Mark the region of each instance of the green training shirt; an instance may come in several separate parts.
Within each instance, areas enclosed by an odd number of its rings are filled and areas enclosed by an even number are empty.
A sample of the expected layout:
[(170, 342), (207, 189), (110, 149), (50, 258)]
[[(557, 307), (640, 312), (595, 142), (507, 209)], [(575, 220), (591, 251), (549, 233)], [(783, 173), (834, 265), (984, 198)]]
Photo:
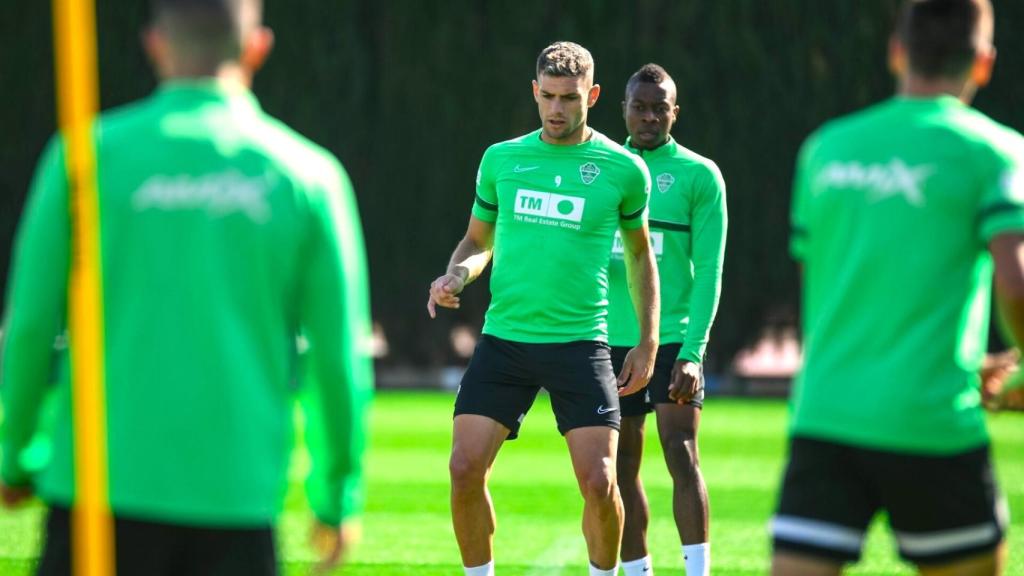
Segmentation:
[[(727, 225), (727, 218), (724, 182), (716, 163), (685, 148), (670, 138), (666, 143), (653, 150), (639, 150), (626, 143), (628, 149), (643, 158), (650, 172), (653, 184), (649, 206), (649, 221), (651, 242), (658, 261), (661, 299), (660, 343), (682, 343), (678, 358), (698, 363), (702, 361), (719, 300)], [(614, 346), (636, 346), (640, 337), (635, 311), (629, 292), (621, 237), (616, 237), (610, 268), (609, 343)]]
[[(298, 332), (308, 338), (307, 437), (314, 460), (307, 493), (320, 520), (332, 524), (360, 510), (362, 498), (361, 462), (365, 406), (372, 386), (372, 369), (366, 347), (369, 336), (367, 277), (361, 227), (350, 183), (337, 159), (262, 112), (253, 96), (241, 86), (207, 81), (167, 83), (148, 99), (101, 116), (96, 132), (102, 251), (110, 502), (116, 514), (180, 523), (204, 525), (250, 525), (271, 523), (282, 502), (291, 447)], [(69, 259), (68, 190), (61, 139), (53, 140), (39, 164), (17, 238), (4, 330), (2, 396), (5, 417), (2, 444), (2, 478), (9, 485), (33, 484), (47, 502), (66, 505), (73, 501), (72, 436), (68, 356), (60, 354), (55, 385), (50, 377), (54, 340), (65, 324)], [(36, 429), (41, 404), (51, 388), (56, 396), (51, 460), (34, 479), (23, 465), (22, 453)]]
[(918, 453), (956, 453), (986, 444), (987, 436), (977, 374), (985, 354), (993, 267), (987, 245), (999, 233), (1024, 231), (1024, 138), (951, 97), (909, 98), (895, 98), (825, 126), (808, 139), (800, 154), (794, 191), (792, 252), (803, 264), (803, 321), (805, 364), (792, 392), (792, 433), (873, 448)]
[(640, 159), (595, 130), (589, 140), (577, 145), (555, 145), (544, 142), (539, 129), (524, 136), (490, 146), (482, 158), (472, 214), (480, 220), (496, 223), (490, 288), (492, 296), (482, 332), (504, 339), (529, 343), (554, 343), (586, 340), (607, 341), (608, 267), (614, 234), (619, 228), (634, 229), (642, 227), (651, 182), (646, 168)]

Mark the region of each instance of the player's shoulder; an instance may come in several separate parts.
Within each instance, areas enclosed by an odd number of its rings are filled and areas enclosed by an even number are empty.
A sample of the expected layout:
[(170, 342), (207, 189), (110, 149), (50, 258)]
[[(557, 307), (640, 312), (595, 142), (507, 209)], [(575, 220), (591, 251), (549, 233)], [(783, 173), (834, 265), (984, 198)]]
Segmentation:
[(678, 169), (684, 170), (702, 178), (718, 181), (722, 181), (722, 174), (718, 164), (711, 159), (677, 142), (673, 141), (674, 149), (672, 160), (677, 165)]
[(972, 145), (973, 149), (979, 153), (1000, 156), (1011, 156), (1019, 159), (1024, 158), (1024, 136), (1018, 131), (995, 120), (973, 107), (965, 106), (958, 109), (958, 113), (953, 116), (951, 123), (957, 134)]
[(593, 130), (592, 139), (592, 148), (601, 159), (608, 162), (614, 167), (627, 171), (629, 173), (639, 172), (642, 174), (648, 174), (648, 169), (643, 159), (626, 148), (597, 130)]
[(263, 151), (282, 171), (286, 172), (295, 179), (313, 184), (321, 184), (345, 177), (345, 172), (340, 162), (333, 153), (298, 132), (283, 122), (271, 116), (263, 114), (261, 118), (257, 143)]
[(892, 100), (886, 100), (838, 117), (829, 119), (811, 133), (804, 142), (804, 151), (812, 152), (836, 143), (846, 143), (860, 134), (870, 134), (878, 132), (880, 127), (885, 127), (892, 108)]
[(517, 157), (525, 153), (535, 150), (540, 142), (540, 130), (539, 129), (529, 133), (516, 137), (491, 144), (484, 151), (481, 163), (482, 167), (487, 168), (496, 169), (511, 158)]

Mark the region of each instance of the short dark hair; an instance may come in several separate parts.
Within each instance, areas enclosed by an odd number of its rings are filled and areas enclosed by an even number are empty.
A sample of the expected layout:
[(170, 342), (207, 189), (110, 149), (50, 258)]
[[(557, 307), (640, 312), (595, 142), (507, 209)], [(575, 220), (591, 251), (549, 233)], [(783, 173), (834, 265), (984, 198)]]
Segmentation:
[(542, 75), (561, 77), (568, 77), (593, 76), (594, 66), (594, 61), (590, 52), (579, 44), (561, 41), (553, 43), (544, 49), (538, 57), (536, 65), (536, 73), (538, 78)]
[(977, 55), (991, 41), (993, 20), (992, 7), (988, 0), (907, 0), (903, 6), (895, 33), (906, 50), (911, 71), (927, 78), (957, 77), (968, 71)]
[(178, 48), (186, 53), (189, 58), (214, 67), (227, 60), (237, 59), (240, 55), (242, 37), (249, 28), (260, 23), (262, 10), (262, 0), (151, 0), (152, 21)]
[(649, 63), (644, 65), (630, 76), (626, 86), (627, 94), (632, 87), (639, 83), (643, 83), (660, 84), (666, 81), (674, 81), (668, 73), (662, 66), (654, 63)]

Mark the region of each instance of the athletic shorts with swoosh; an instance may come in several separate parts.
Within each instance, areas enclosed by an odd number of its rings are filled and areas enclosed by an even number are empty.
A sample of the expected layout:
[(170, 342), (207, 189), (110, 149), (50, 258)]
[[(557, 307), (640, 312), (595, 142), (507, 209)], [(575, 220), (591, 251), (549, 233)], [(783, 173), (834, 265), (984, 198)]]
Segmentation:
[(608, 344), (595, 341), (580, 341), (550, 344), (535, 344), (515, 342), (483, 334), (461, 383), (455, 404), (455, 416), (466, 414), (482, 415), (497, 421), (510, 430), (509, 439), (516, 439), (522, 422), (542, 387), (549, 393), (559, 432), (564, 435), (572, 429), (594, 426), (605, 426), (618, 430), (620, 423), (619, 397)]

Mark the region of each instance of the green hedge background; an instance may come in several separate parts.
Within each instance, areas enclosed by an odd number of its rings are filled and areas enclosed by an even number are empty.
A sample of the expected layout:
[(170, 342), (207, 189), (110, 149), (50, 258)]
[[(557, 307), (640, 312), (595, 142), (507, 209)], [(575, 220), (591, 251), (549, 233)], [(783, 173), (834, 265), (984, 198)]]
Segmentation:
[[(591, 125), (617, 140), (625, 137), (620, 107), (625, 80), (637, 68), (650, 60), (664, 65), (680, 84), (681, 119), (673, 133), (679, 141), (718, 162), (727, 181), (730, 223), (722, 304), (709, 349), (709, 362), (718, 369), (767, 326), (793, 323), (797, 312), (797, 275), (786, 253), (789, 188), (795, 152), (803, 138), (826, 119), (888, 97), (893, 85), (885, 66), (886, 43), (898, 3), (894, 0), (488, 0), (290, 0), (266, 0), (266, 21), (276, 31), (277, 47), (254, 88), (265, 108), (340, 157), (356, 184), (370, 257), (374, 314), (391, 343), (387, 364), (439, 365), (453, 359), (447, 332), (457, 323), (479, 326), (489, 298), (485, 285), (469, 288), (462, 309), (430, 322), (424, 307), (429, 282), (441, 272), (468, 219), (477, 162), (486, 145), (535, 129), (539, 124), (529, 88), (536, 54), (551, 41), (568, 38), (592, 50), (604, 93), (591, 115)], [(11, 243), (35, 160), (55, 126), (49, 1), (6, 1), (0, 9), (0, 164), (0, 285), (5, 280)], [(109, 108), (146, 95), (156, 84), (139, 46), (139, 32), (147, 16), (146, 1), (97, 0), (103, 108)], [(977, 107), (1017, 129), (1024, 128), (1024, 40), (1014, 33), (1024, 21), (1024, 1), (996, 0), (998, 62), (993, 84), (978, 97)]]

